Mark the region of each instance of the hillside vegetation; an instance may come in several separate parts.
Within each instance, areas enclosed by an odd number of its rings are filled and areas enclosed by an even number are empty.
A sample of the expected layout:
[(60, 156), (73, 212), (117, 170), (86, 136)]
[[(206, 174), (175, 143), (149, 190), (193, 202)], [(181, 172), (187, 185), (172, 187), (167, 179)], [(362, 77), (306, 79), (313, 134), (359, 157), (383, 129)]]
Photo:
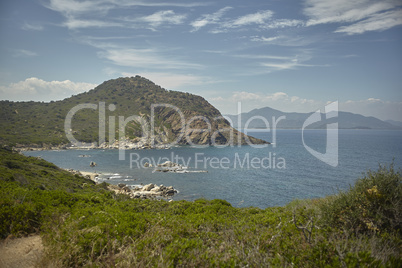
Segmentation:
[[(0, 144), (13, 145), (18, 144), (44, 146), (64, 144), (69, 144), (64, 128), (65, 120), (68, 113), (75, 106), (85, 104), (93, 104), (96, 109), (86, 108), (78, 111), (73, 115), (71, 130), (74, 136), (78, 141), (87, 143), (98, 142), (100, 123), (105, 125), (105, 141), (109, 142), (109, 137), (115, 137), (110, 142), (120, 138), (119, 134), (119, 116), (125, 120), (132, 116), (140, 116), (141, 120), (129, 121), (124, 130), (124, 137), (133, 140), (145, 136), (140, 122), (146, 121), (150, 131), (151, 115), (151, 104), (169, 104), (179, 108), (185, 118), (185, 124), (190, 123), (189, 128), (200, 129), (208, 129), (208, 123), (204, 119), (196, 118), (192, 123), (188, 121), (194, 117), (205, 117), (211, 125), (210, 131), (196, 131), (186, 130), (193, 144), (210, 144), (213, 133), (220, 129), (228, 129), (233, 130), (235, 143), (237, 143), (239, 134), (241, 143), (245, 143), (245, 135), (231, 128), (229, 123), (221, 117), (220, 112), (203, 98), (199, 96), (187, 93), (166, 90), (141, 76), (127, 78), (120, 78), (107, 81), (87, 92), (59, 101), (47, 103), (33, 102), (20, 102), (0, 101)], [(180, 114), (174, 109), (164, 106), (155, 108), (155, 133), (158, 137), (157, 142), (166, 143), (176, 140), (182, 132), (186, 132), (182, 127)], [(230, 137), (230, 131), (220, 131), (214, 138), (218, 144), (226, 144)], [(249, 137), (253, 143), (264, 143), (264, 141)], [(188, 144), (187, 140), (183, 138), (179, 143)], [(102, 109), (105, 113), (105, 117), (100, 116)], [(105, 103), (103, 109), (101, 103)]]
[(0, 237), (5, 238), (11, 235), (21, 236), (33, 233), (41, 233), (47, 252), (38, 266), (47, 267), (239, 267), (281, 267), (285, 266), (306, 267), (398, 267), (401, 262), (401, 199), (402, 193), (401, 174), (391, 167), (380, 167), (378, 171), (369, 172), (348, 191), (322, 199), (295, 201), (286, 206), (263, 209), (255, 208), (236, 208), (224, 200), (175, 201), (130, 199), (123, 195), (116, 195), (106, 189), (106, 184), (96, 185), (87, 179), (69, 173), (43, 160), (25, 156), (0, 147)]

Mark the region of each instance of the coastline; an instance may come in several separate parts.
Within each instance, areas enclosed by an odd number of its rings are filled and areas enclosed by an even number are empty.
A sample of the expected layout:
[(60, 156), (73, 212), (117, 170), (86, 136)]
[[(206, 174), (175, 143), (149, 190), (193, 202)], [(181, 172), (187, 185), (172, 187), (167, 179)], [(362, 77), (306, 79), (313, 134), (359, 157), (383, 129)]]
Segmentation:
[[(123, 183), (120, 183), (116, 185), (108, 183), (107, 188), (108, 190), (113, 192), (117, 194), (123, 194), (128, 196), (131, 198), (154, 199), (160, 197), (169, 198), (169, 201), (173, 201), (171, 198), (179, 191), (171, 186), (158, 185), (151, 183), (146, 185), (142, 185), (141, 187), (135, 186), (137, 187), (131, 187)], [(63, 169), (75, 175), (78, 175), (87, 178), (91, 180), (97, 184), (100, 183), (98, 177), (103, 173), (94, 172), (82, 171), (71, 169)]]
[(97, 183), (97, 179), (96, 178), (100, 175), (102, 174), (100, 173), (93, 172), (81, 171), (77, 171), (83, 175), (81, 176), (88, 177), (93, 181)]
[(98, 183), (97, 177), (103, 173), (91, 172), (87, 171), (83, 171), (71, 169), (63, 169), (75, 175), (79, 175), (83, 177), (85, 177), (95, 182), (96, 183)]

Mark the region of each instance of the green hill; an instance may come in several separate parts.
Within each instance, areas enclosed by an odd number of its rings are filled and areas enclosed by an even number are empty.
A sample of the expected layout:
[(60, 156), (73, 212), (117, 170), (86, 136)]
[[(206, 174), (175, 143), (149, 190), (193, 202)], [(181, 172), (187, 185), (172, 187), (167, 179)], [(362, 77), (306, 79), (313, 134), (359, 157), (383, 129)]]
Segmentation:
[[(120, 78), (107, 81), (87, 92), (59, 101), (47, 103), (33, 102), (20, 102), (0, 101), (0, 144), (20, 144), (26, 146), (44, 146), (66, 144), (70, 142), (67, 138), (64, 127), (66, 117), (72, 108), (85, 104), (92, 104), (93, 108), (83, 108), (74, 113), (72, 118), (71, 133), (76, 140), (87, 143), (103, 142), (102, 136), (104, 132), (104, 140), (111, 143), (120, 138), (120, 118), (127, 121), (124, 130), (124, 137), (133, 142), (137, 142), (151, 130), (151, 104), (169, 104), (179, 109), (186, 120), (181, 120), (179, 112), (171, 107), (162, 106), (154, 108), (154, 132), (155, 143), (168, 143), (176, 140), (181, 137), (178, 144), (187, 144), (191, 142), (195, 144), (210, 144), (214, 141), (218, 144), (227, 144), (232, 131), (234, 145), (239, 143), (246, 144), (245, 135), (231, 128), (229, 123), (221, 117), (220, 112), (203, 98), (199, 96), (187, 93), (166, 90), (142, 77), (137, 76), (129, 78)], [(251, 143), (267, 143), (261, 140), (250, 137)], [(140, 116), (136, 121), (126, 119), (132, 116)], [(143, 131), (143, 126), (146, 126), (148, 131)], [(100, 128), (105, 131), (100, 132)]]

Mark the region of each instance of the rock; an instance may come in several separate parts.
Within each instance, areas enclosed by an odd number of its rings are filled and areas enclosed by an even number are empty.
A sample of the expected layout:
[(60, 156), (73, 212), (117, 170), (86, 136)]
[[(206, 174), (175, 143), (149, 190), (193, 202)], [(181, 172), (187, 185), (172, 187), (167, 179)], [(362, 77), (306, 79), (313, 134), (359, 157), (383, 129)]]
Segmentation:
[(123, 183), (119, 183), (118, 186), (118, 187), (122, 188), (126, 186), (127, 185)]
[(164, 163), (157, 165), (160, 167), (172, 167), (176, 165), (178, 165), (170, 161), (165, 161)]
[(151, 189), (152, 192), (157, 192), (161, 191), (160, 187), (157, 186)]
[(131, 190), (128, 186), (124, 186), (122, 189), (122, 191), (127, 192), (125, 193), (130, 193), (131, 191)]
[(177, 192), (173, 189), (168, 189), (164, 191), (164, 195), (170, 196), (175, 194)]
[(145, 185), (142, 189), (144, 191), (149, 191), (155, 187), (156, 186), (152, 183), (150, 184)]
[(134, 198), (140, 198), (141, 196), (141, 194), (137, 192), (138, 193), (135, 193), (131, 196)]

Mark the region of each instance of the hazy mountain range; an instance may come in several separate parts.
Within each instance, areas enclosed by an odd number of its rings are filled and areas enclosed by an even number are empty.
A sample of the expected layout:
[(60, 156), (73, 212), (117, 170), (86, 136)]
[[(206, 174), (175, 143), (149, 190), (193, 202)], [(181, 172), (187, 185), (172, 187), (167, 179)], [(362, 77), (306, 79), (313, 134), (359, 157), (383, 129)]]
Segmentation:
[[(245, 124), (249, 121), (247, 128), (267, 128), (262, 118), (266, 119), (272, 128), (274, 122), (272, 118), (274, 117), (277, 122), (277, 128), (284, 129), (301, 129), (307, 118), (314, 113), (299, 113), (291, 112), (293, 113), (284, 112), (267, 107), (263, 108), (255, 109), (249, 112), (240, 114), (241, 119), (239, 124), (239, 115), (224, 115), (231, 122), (233, 127), (239, 129), (245, 128)], [(394, 121), (383, 121), (374, 117), (367, 117), (362, 115), (346, 112), (338, 111), (338, 117), (326, 120), (325, 114), (321, 113), (321, 120), (306, 127), (306, 128), (325, 129), (327, 124), (333, 123), (337, 122), (340, 129), (402, 129), (402, 122)], [(282, 116), (286, 117), (279, 121), (277, 120)]]

